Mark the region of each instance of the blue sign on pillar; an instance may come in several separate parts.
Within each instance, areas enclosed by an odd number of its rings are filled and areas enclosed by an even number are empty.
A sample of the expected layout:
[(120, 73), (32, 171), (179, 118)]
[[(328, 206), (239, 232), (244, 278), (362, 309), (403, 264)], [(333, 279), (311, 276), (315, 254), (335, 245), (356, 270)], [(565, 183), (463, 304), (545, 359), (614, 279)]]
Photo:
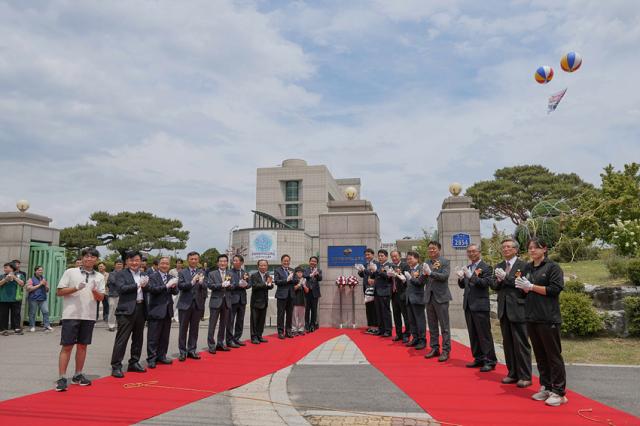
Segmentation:
[(329, 267), (344, 267), (353, 266), (358, 263), (362, 264), (365, 263), (364, 258), (364, 252), (367, 246), (328, 246), (327, 258)]
[(465, 249), (470, 245), (471, 241), (470, 235), (466, 233), (459, 233), (452, 235), (452, 248), (460, 250), (464, 250)]

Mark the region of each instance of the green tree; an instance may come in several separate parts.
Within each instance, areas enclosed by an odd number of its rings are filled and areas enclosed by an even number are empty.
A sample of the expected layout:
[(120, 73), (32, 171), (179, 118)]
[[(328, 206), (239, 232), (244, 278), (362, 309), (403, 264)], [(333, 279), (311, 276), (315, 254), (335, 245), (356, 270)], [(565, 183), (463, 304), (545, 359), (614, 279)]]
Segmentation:
[(217, 257), (221, 254), (220, 253), (216, 248), (210, 248), (206, 250), (201, 254), (201, 263), (205, 263), (206, 262), (208, 267), (211, 268), (216, 266)]
[(494, 266), (502, 260), (501, 242), (506, 239), (512, 236), (503, 231), (498, 229), (496, 224), (494, 222), (493, 226), (491, 238), (482, 238), (481, 251), (483, 260), (489, 264)]
[(585, 182), (576, 174), (557, 174), (540, 165), (525, 165), (504, 168), (496, 170), (493, 180), (481, 181), (474, 184), (466, 190), (465, 195), (472, 197), (475, 206), (480, 212), (481, 219), (493, 219), (497, 220), (510, 219), (515, 225), (519, 225), (531, 217), (531, 212), (534, 207), (543, 200), (556, 199), (569, 200), (586, 191), (592, 190), (594, 186)]
[(110, 250), (117, 251), (123, 257), (126, 250), (133, 249), (148, 252), (152, 250), (174, 250), (186, 248), (189, 232), (182, 229), (182, 224), (180, 220), (162, 218), (146, 212), (123, 212), (112, 214), (102, 211), (92, 213), (89, 223), (62, 229), (60, 237), (61, 245), (69, 250), (77, 251), (83, 247), (92, 246), (99, 247), (104, 246)]

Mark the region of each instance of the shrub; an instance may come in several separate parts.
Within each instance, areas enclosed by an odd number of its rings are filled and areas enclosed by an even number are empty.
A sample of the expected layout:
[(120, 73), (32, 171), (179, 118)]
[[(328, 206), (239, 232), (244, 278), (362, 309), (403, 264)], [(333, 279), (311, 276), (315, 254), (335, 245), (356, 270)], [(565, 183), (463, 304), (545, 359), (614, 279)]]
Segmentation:
[(611, 277), (614, 278), (623, 278), (627, 277), (627, 273), (628, 265), (629, 260), (621, 257), (616, 256), (612, 256), (607, 259), (605, 263)]
[(569, 280), (564, 283), (564, 291), (566, 292), (577, 293), (584, 293), (585, 291), (585, 287), (583, 283), (581, 281), (577, 280)]
[(632, 336), (640, 336), (640, 296), (628, 296), (623, 300), (624, 305), (625, 315), (626, 316), (629, 334)]
[(586, 294), (571, 292), (562, 292), (560, 295), (560, 307), (562, 318), (562, 323), (561, 330), (564, 335), (584, 337), (594, 335), (603, 329), (603, 320), (594, 307), (591, 300)]
[(583, 260), (594, 260), (599, 259), (600, 249), (592, 246), (582, 238), (571, 238), (571, 239), (563, 237), (558, 242), (553, 248), (552, 253), (558, 260), (560, 262), (569, 262)]
[(627, 265), (627, 276), (630, 281), (635, 285), (640, 285), (640, 258), (636, 258), (629, 261)]

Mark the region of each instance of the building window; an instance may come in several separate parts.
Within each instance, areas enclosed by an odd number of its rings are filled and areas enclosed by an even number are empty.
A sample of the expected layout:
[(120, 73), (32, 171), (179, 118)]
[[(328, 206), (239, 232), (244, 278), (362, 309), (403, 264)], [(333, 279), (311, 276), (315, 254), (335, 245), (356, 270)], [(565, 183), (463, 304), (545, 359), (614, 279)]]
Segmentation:
[(299, 216), (299, 204), (287, 204), (285, 207), (285, 215), (288, 217), (292, 217)]
[(285, 186), (285, 201), (299, 201), (299, 193), (300, 181), (286, 181)]
[(288, 225), (294, 228), (298, 229), (299, 227), (299, 220), (297, 219), (286, 219), (284, 222)]

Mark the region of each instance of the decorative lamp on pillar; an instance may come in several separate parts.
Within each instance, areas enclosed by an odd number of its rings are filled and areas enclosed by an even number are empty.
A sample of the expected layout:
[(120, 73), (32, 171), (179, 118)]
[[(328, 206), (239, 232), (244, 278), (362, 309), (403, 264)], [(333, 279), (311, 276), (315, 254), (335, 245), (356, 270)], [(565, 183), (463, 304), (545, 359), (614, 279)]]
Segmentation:
[(449, 192), (450, 192), (452, 196), (459, 196), (462, 190), (462, 187), (460, 183), (455, 182), (449, 185)]
[(344, 191), (344, 193), (347, 199), (350, 200), (355, 200), (357, 196), (357, 191), (355, 187), (351, 186), (348, 186)]
[(16, 206), (19, 211), (23, 213), (27, 211), (29, 209), (30, 205), (28, 201), (23, 199), (17, 202)]

